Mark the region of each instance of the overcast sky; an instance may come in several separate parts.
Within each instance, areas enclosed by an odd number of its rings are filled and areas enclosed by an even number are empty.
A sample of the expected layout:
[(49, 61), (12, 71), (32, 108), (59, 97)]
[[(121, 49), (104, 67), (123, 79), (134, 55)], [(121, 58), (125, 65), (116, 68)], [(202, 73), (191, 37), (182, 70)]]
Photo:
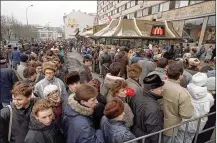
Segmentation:
[(64, 13), (69, 14), (74, 8), (77, 12), (77, 10), (81, 10), (83, 12), (92, 13), (96, 13), (97, 9), (97, 1), (1, 1), (1, 15), (13, 15), (16, 19), (20, 21), (24, 24), (26, 24), (26, 8), (31, 5), (34, 5), (28, 9), (28, 23), (31, 24), (38, 24), (44, 26), (49, 22), (50, 22), (49, 26), (62, 26), (63, 24), (63, 19)]

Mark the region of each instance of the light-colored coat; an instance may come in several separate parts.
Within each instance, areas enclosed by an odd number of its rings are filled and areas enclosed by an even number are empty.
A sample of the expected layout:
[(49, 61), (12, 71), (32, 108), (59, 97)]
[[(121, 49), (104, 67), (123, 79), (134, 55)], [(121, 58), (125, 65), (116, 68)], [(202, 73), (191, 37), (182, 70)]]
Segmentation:
[(21, 62), (20, 61), (20, 65), (18, 65), (17, 69), (17, 73), (19, 77), (23, 80), (27, 79), (25, 77), (24, 79), (23, 73), (25, 68), (27, 68), (27, 63)]
[[(163, 86), (164, 90), (162, 93), (163, 98), (163, 102), (164, 120), (164, 129), (165, 129), (174, 125), (180, 124), (183, 119), (189, 119), (193, 116), (194, 112), (194, 108), (191, 102), (190, 95), (188, 91), (182, 87), (181, 87), (179, 82), (171, 79), (168, 79)], [(163, 133), (167, 136), (172, 136), (173, 132), (172, 128), (171, 130), (167, 130)]]

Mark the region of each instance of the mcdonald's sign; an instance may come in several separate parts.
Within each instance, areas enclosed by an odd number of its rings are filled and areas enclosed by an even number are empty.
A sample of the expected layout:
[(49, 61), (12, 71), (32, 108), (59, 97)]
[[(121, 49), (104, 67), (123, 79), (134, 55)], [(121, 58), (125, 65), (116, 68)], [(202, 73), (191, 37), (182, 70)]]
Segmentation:
[(152, 27), (151, 34), (153, 36), (165, 36), (165, 27), (163, 26), (158, 26), (156, 25)]

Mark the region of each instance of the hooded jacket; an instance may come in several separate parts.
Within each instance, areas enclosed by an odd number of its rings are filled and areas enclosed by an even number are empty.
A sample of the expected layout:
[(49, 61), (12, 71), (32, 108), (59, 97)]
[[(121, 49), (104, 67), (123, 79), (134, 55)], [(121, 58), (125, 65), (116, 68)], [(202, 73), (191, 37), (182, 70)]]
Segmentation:
[(58, 128), (57, 124), (54, 120), (51, 125), (47, 126), (43, 125), (42, 123), (35, 119), (33, 115), (31, 113), (30, 118), (29, 130), (27, 134), (24, 142), (27, 143), (60, 143), (64, 141), (61, 141), (61, 135)]
[(135, 136), (130, 132), (129, 128), (126, 127), (124, 121), (110, 120), (105, 116), (103, 116), (103, 118), (101, 120), (101, 125), (100, 125), (103, 132), (104, 140), (105, 138), (105, 143), (122, 143), (128, 141), (129, 141), (135, 138)]
[(36, 82), (35, 89), (34, 93), (39, 97), (44, 98), (43, 92), (45, 87), (50, 84), (56, 85), (59, 89), (61, 94), (62, 104), (63, 102), (62, 106), (63, 104), (63, 109), (65, 109), (67, 103), (68, 97), (68, 96), (65, 85), (59, 78), (53, 77), (52, 81), (51, 79), (50, 81), (45, 78), (40, 81), (37, 84)]
[[(30, 120), (30, 116), (32, 109), (33, 106), (36, 100), (35, 99), (31, 99), (29, 107), (25, 109), (17, 109), (14, 104), (11, 104), (13, 114), (12, 123), (11, 134), (11, 138), (10, 143), (24, 143), (24, 140), (28, 131), (29, 122)], [(0, 113), (0, 143), (8, 143), (8, 134), (10, 115), (10, 111), (8, 107), (6, 107), (2, 109)]]
[[(136, 137), (144, 136), (145, 135), (162, 130), (163, 128), (163, 112), (157, 100), (163, 98), (160, 96), (155, 94), (148, 91), (143, 91), (143, 95), (138, 96), (132, 104), (132, 110), (135, 116), (134, 119), (134, 124), (131, 131), (133, 132)], [(159, 138), (157, 133), (157, 135), (154, 135), (146, 139), (146, 142), (149, 143), (157, 143)]]
[(118, 79), (119, 80), (125, 80), (122, 78), (117, 76), (113, 76), (109, 73), (107, 74), (106, 74), (102, 87), (101, 91), (101, 95), (103, 95), (107, 97), (109, 89), (110, 89), (112, 83), (114, 83), (114, 81)]
[[(191, 83), (187, 85), (187, 88), (191, 96), (191, 101), (194, 108), (194, 114), (191, 119), (192, 119), (203, 116), (209, 113), (210, 109), (214, 104), (214, 99), (212, 95), (207, 91), (207, 87), (201, 87), (196, 85), (192, 83)], [(196, 120), (197, 121), (189, 122), (188, 128), (188, 132), (193, 133), (195, 133), (197, 129), (197, 127), (198, 121)], [(208, 119), (209, 118), (205, 117), (201, 119), (201, 121), (199, 131), (201, 131), (204, 127)], [(185, 125), (183, 125), (179, 128), (184, 131), (185, 131)], [(183, 121), (185, 121), (184, 119)]]
[(68, 104), (63, 114), (62, 122), (62, 126), (65, 138), (66, 138), (66, 143), (104, 143), (103, 135), (101, 130), (96, 130), (94, 129), (91, 115), (93, 114), (93, 109), (85, 107), (80, 104), (75, 100), (73, 95), (70, 95), (68, 100)]

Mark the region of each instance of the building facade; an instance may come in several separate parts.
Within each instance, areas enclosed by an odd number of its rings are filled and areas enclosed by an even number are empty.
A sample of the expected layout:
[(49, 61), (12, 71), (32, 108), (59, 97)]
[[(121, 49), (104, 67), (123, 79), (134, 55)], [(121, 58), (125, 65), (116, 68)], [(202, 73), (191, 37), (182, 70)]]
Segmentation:
[(83, 29), (87, 27), (92, 27), (96, 18), (96, 14), (92, 13), (87, 13), (79, 11), (77, 11), (73, 10), (72, 12), (67, 15), (64, 15), (63, 17), (64, 23), (64, 27), (65, 39), (73, 38), (76, 33), (77, 30), (75, 29), (79, 29), (79, 30), (81, 33)]
[(165, 20), (173, 22), (173, 27), (184, 40), (189, 43), (199, 43), (199, 45), (204, 44), (215, 44), (216, 26), (215, 17), (216, 19), (216, 12), (215, 7), (216, 3), (215, 1), (195, 0), (181, 0), (183, 1), (178, 0), (170, 1), (166, 0), (162, 1), (150, 1), (146, 0), (140, 1), (136, 0), (126, 1), (121, 1), (119, 0), (115, 1), (97, 1), (97, 19), (98, 24), (103, 24), (108, 23), (112, 19), (116, 19), (120, 17), (127, 16), (128, 19), (137, 18), (135, 19), (150, 20), (163, 21)]
[(62, 37), (63, 35), (62, 36), (63, 31), (62, 33), (62, 28), (58, 27), (38, 27), (37, 30), (38, 35), (38, 39), (43, 40), (55, 40)]

